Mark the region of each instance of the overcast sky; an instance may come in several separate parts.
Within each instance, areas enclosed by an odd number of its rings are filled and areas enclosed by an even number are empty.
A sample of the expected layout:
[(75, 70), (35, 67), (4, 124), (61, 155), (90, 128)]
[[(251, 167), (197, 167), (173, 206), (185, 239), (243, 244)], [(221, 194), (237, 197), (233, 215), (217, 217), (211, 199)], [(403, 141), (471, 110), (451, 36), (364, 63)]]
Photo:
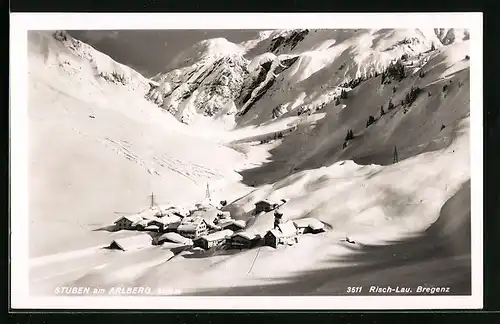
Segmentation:
[(148, 77), (164, 71), (170, 60), (179, 52), (202, 40), (212, 38), (223, 37), (230, 41), (238, 43), (245, 40), (251, 39), (258, 35), (258, 30), (136, 30), (104, 31), (89, 30), (85, 31), (69, 31), (71, 35), (80, 40), (91, 45), (98, 50), (110, 56), (118, 62), (129, 66)]

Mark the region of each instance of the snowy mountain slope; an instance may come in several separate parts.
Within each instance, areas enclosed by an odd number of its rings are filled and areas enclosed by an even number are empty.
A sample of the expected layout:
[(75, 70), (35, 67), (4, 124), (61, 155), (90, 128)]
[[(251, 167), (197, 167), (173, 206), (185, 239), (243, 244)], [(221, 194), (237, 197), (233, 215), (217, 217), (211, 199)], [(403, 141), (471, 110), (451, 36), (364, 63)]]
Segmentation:
[[(285, 136), (280, 145), (271, 151), (272, 159), (264, 167), (243, 171), (244, 183), (255, 184), (271, 183), (295, 170), (315, 168), (341, 160), (352, 159), (361, 164), (391, 164), (395, 145), (398, 151), (400, 160), (427, 151), (441, 148), (449, 144), (452, 136), (452, 125), (469, 113), (469, 62), (465, 58), (468, 52), (468, 43), (464, 42), (435, 51), (430, 56), (427, 63), (419, 68), (426, 73), (421, 76), (419, 72), (409, 70), (407, 77), (400, 81), (382, 84), (380, 75), (362, 82), (353, 89), (347, 92), (347, 98), (339, 101), (338, 106), (335, 101), (318, 104), (303, 105), (308, 108), (304, 115), (294, 117), (301, 121), (307, 114), (324, 115), (311, 125), (298, 126), (297, 130)], [(276, 99), (290, 94), (282, 94), (276, 88), (276, 92), (263, 97), (250, 113), (253, 123), (262, 122), (268, 114), (269, 108), (277, 104)], [(412, 104), (403, 103), (413, 87), (420, 91)], [(345, 141), (348, 129), (353, 130), (354, 139)], [(375, 122), (367, 127), (368, 116), (373, 116)], [(320, 82), (318, 87), (310, 87), (310, 92), (323, 87)], [(265, 115), (259, 115), (258, 109), (267, 110)], [(285, 113), (281, 118), (292, 117), (293, 113)], [(388, 109), (389, 101), (395, 105), (392, 110)], [(306, 101), (299, 97), (294, 104), (298, 106), (297, 101)]]
[(214, 116), (226, 105), (237, 98), (241, 92), (246, 74), (248, 74), (246, 67), (247, 62), (243, 57), (235, 55), (218, 57), (206, 57), (202, 60), (188, 67), (177, 69), (163, 75), (159, 75), (154, 78), (159, 83), (159, 87), (152, 87), (147, 97), (175, 116), (182, 122), (189, 123), (194, 114), (201, 113), (210, 116)]
[[(174, 118), (144, 99), (145, 87), (132, 87), (146, 80), (129, 68), (117, 65), (109, 58), (90, 51), (94, 61), (73, 52), (54, 37), (52, 32), (29, 32), (29, 87), (30, 165), (30, 255), (42, 255), (101, 243), (109, 240), (109, 232), (95, 230), (110, 225), (119, 215), (114, 212), (136, 212), (146, 207), (149, 200), (148, 196), (153, 190), (159, 202), (190, 203), (204, 198), (206, 181), (215, 182), (221, 180), (236, 181), (241, 177), (231, 170), (245, 158), (242, 154), (195, 136)], [(103, 79), (94, 73), (95, 61), (101, 69), (110, 67), (134, 80), (126, 86)], [(224, 157), (223, 162), (217, 159), (205, 159), (212, 155)], [(61, 61), (70, 63), (61, 66)]]
[[(415, 29), (405, 30), (312, 30), (283, 30), (261, 32), (256, 39), (234, 44), (222, 38), (206, 40), (196, 44), (181, 53), (173, 59), (167, 72), (159, 74), (153, 79), (159, 83), (159, 87), (153, 87), (147, 97), (160, 106), (175, 115), (177, 119), (189, 124), (197, 115), (214, 116), (225, 106), (234, 102), (240, 116), (245, 115), (261, 97), (276, 90), (272, 88), (273, 83), (288, 97), (278, 96), (275, 101), (288, 101), (273, 106), (281, 105), (283, 112), (297, 108), (297, 102), (305, 94), (307, 100), (312, 94), (307, 92), (321, 82), (324, 89), (331, 91), (314, 92), (316, 101), (313, 105), (318, 106), (331, 102), (338, 91), (337, 87), (353, 81), (370, 78), (375, 74), (380, 73), (395, 60), (404, 55), (410, 57), (414, 64), (422, 64), (422, 56), (430, 49), (453, 43), (465, 38), (450, 36), (456, 34), (465, 35), (467, 31), (461, 31), (452, 29), (445, 31), (436, 29), (422, 30)], [(287, 67), (279, 71), (270, 72), (272, 62), (277, 60)], [(235, 122), (240, 125), (248, 122), (248, 117)], [(256, 114), (263, 115), (257, 110)]]
[[(180, 54), (173, 71), (158, 74), (145, 90), (132, 90), (90, 74), (81, 80), (58, 66), (47, 66), (37, 44), (30, 51), (30, 122), (32, 126), (32, 217), (38, 230), (30, 228), (37, 243), (56, 227), (58, 234), (37, 248), (36, 256), (56, 251), (62, 243), (77, 256), (38, 257), (30, 278), (38, 293), (52, 290), (56, 285), (153, 286), (188, 294), (271, 295), (286, 294), (343, 294), (351, 282), (390, 284), (456, 285), (458, 294), (468, 294), (467, 281), (470, 276), (470, 252), (465, 247), (470, 212), (466, 185), (470, 178), (469, 151), (469, 44), (467, 40), (442, 45), (434, 30), (337, 30), (307, 31), (263, 31), (259, 37), (233, 47), (220, 40), (210, 40)], [(328, 225), (325, 234), (301, 236), (298, 244), (277, 250), (266, 247), (241, 251), (206, 254), (190, 250), (175, 255), (166, 247), (151, 247), (140, 252), (123, 254), (95, 249), (88, 255), (77, 249), (125, 234), (90, 231), (113, 221), (113, 212), (144, 209), (148, 193), (154, 189), (160, 199), (188, 205), (204, 196), (205, 181), (217, 182), (233, 216), (247, 221), (249, 231), (264, 232), (273, 224), (273, 212), (255, 217), (252, 213), (256, 200), (290, 198), (280, 209), (287, 220), (313, 216)], [(338, 241), (347, 235), (358, 243), (352, 247)], [(347, 129), (352, 129), (355, 138), (345, 141)], [(54, 57), (67, 50), (62, 46), (50, 54)], [(392, 165), (394, 145), (400, 162)], [(367, 126), (368, 116), (374, 116), (374, 122)], [(399, 59), (402, 65), (389, 65)], [(152, 101), (169, 111), (162, 111)], [(388, 110), (389, 100), (395, 105)]]

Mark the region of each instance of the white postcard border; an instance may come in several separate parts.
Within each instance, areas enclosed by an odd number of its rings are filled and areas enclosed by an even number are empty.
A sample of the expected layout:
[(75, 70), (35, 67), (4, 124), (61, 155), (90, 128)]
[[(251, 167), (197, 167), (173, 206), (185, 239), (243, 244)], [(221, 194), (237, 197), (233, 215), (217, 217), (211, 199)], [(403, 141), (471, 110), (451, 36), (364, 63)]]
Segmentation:
[[(11, 222), (10, 268), (11, 290), (11, 308), (19, 309), (222, 309), (397, 309), (478, 309), (483, 307), (483, 185), (482, 54), (482, 13), (345, 13), (341, 14), (323, 13), (215, 13), (167, 14), (137, 13), (117, 14), (97, 13), (12, 13), (10, 24), (10, 73), (11, 81), (10, 122)], [(320, 297), (172, 297), (116, 297), (112, 296), (86, 297), (35, 297), (29, 295), (28, 263), (28, 167), (27, 68), (27, 30), (78, 30), (145, 29), (278, 29), (311, 28), (323, 29), (342, 28), (427, 28), (435, 25), (441, 28), (466, 28), (470, 30), (471, 62), (470, 66), (471, 156), (471, 197), (472, 219), (471, 224), (472, 296), (342, 296)]]

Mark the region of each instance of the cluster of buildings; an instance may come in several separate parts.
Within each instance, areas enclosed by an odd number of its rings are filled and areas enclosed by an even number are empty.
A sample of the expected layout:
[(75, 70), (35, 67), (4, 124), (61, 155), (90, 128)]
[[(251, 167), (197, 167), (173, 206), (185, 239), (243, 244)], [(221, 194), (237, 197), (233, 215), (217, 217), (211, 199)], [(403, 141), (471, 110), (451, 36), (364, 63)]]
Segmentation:
[[(278, 202), (266, 200), (256, 202), (254, 214), (259, 215), (275, 210), (274, 217), (274, 227), (263, 234), (251, 229), (245, 229), (247, 223), (242, 220), (236, 220), (232, 218), (230, 212), (219, 210), (226, 204), (222, 203), (217, 207), (200, 206), (196, 209), (187, 211), (172, 207), (166, 209), (150, 208), (147, 214), (128, 215), (120, 218), (115, 222), (116, 230), (133, 230), (153, 232), (158, 233), (154, 239), (147, 241), (145, 236), (139, 241), (143, 244), (151, 244), (158, 245), (167, 242), (188, 246), (198, 247), (207, 250), (218, 247), (242, 249), (247, 249), (261, 245), (266, 245), (277, 248), (281, 245), (291, 245), (298, 242), (298, 235), (308, 233), (318, 233), (325, 230), (324, 224), (313, 218), (306, 218), (292, 221), (282, 222), (283, 214), (278, 211), (278, 207), (284, 204), (288, 201), (284, 199)], [(122, 242), (113, 241), (112, 246), (124, 250)]]

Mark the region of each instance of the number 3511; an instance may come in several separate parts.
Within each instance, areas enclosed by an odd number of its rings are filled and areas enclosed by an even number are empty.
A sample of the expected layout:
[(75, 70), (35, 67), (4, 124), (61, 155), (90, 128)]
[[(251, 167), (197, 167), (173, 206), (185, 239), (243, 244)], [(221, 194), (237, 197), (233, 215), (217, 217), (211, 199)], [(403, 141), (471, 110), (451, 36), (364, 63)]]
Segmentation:
[(347, 293), (361, 293), (362, 291), (362, 287), (358, 286), (356, 287), (347, 287)]

